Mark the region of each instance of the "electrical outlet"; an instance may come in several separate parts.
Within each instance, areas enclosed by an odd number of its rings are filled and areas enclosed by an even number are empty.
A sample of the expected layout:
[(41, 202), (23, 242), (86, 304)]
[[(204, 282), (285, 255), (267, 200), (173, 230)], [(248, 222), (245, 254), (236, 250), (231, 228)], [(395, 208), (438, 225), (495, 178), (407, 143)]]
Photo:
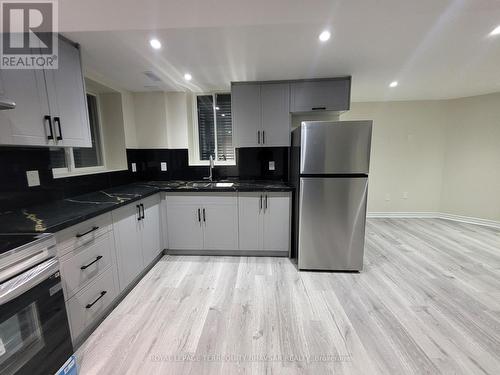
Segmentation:
[(389, 193), (388, 192), (385, 196), (385, 201), (390, 201), (391, 197)]
[(269, 171), (274, 171), (275, 169), (275, 161), (269, 161)]
[(30, 171), (26, 171), (27, 181), (29, 187), (39, 186), (40, 184), (39, 174), (37, 170), (34, 170)]
[(137, 172), (137, 168), (136, 163), (132, 162), (134, 163), (131, 163), (131, 169), (133, 173)]
[(403, 199), (408, 199), (408, 192), (403, 192)]
[(167, 171), (167, 162), (161, 162), (160, 167), (161, 165), (161, 171)]

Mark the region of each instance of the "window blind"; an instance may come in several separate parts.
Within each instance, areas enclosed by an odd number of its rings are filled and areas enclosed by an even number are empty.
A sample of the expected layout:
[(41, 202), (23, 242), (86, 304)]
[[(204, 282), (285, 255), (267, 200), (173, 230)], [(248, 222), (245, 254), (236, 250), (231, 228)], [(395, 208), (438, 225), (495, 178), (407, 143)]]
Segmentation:
[(201, 95), (197, 97), (198, 125), (199, 147), (199, 152), (200, 160), (209, 160), (209, 155), (215, 156), (215, 132), (214, 109), (213, 95)]
[(73, 148), (74, 163), (76, 168), (100, 166), (102, 165), (102, 158), (100, 144), (99, 121), (97, 102), (97, 98), (93, 95), (87, 94), (87, 103), (88, 107), (92, 146), (91, 148)]
[(234, 160), (234, 151), (232, 139), (232, 128), (231, 105), (231, 94), (215, 94), (216, 102), (216, 121), (217, 143), (217, 160)]

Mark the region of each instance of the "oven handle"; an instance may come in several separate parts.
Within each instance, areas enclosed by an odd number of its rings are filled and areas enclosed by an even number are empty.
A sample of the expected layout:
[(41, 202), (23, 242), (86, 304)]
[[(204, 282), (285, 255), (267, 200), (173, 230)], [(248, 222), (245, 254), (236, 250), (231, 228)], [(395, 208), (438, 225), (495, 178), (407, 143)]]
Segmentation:
[(3, 305), (11, 301), (42, 282), (48, 278), (59, 270), (59, 263), (56, 258), (52, 258), (44, 262), (1, 284), (0, 285), (0, 305)]

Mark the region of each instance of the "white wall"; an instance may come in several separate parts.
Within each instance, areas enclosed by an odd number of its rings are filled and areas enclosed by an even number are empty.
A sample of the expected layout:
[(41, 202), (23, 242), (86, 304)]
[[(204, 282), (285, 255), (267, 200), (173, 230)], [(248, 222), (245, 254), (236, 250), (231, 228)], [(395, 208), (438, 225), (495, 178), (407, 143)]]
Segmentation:
[[(467, 98), (433, 101), (353, 103), (351, 110), (341, 116), (341, 120), (353, 120), (370, 119), (374, 121), (371, 161), (368, 212), (437, 212), (496, 221), (500, 221), (500, 93)], [(403, 198), (406, 191), (409, 198)]]
[(340, 120), (373, 120), (373, 128), (370, 173), (368, 208), (368, 212), (435, 212), (439, 210), (443, 171), (446, 119), (446, 108), (443, 102), (437, 101), (414, 101), (408, 102), (353, 103), (350, 111), (343, 114)]
[(445, 213), (491, 220), (500, 221), (500, 93), (453, 100), (448, 103), (448, 119), (446, 133), (446, 145), (441, 203), (441, 211)]
[(134, 148), (167, 148), (171, 149), (182, 148), (188, 149), (188, 122), (189, 118), (188, 107), (188, 94), (179, 92), (137, 92), (132, 94), (133, 98), (133, 108), (135, 123), (136, 144)]

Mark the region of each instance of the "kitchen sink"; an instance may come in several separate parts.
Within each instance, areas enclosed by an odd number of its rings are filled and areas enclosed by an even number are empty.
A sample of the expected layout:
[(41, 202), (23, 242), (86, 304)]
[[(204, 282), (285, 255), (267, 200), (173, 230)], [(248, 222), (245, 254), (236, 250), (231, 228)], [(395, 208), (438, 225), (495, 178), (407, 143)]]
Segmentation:
[(205, 181), (201, 182), (190, 182), (186, 185), (195, 189), (208, 189), (225, 188), (229, 188), (234, 186), (234, 182), (212, 182)]

